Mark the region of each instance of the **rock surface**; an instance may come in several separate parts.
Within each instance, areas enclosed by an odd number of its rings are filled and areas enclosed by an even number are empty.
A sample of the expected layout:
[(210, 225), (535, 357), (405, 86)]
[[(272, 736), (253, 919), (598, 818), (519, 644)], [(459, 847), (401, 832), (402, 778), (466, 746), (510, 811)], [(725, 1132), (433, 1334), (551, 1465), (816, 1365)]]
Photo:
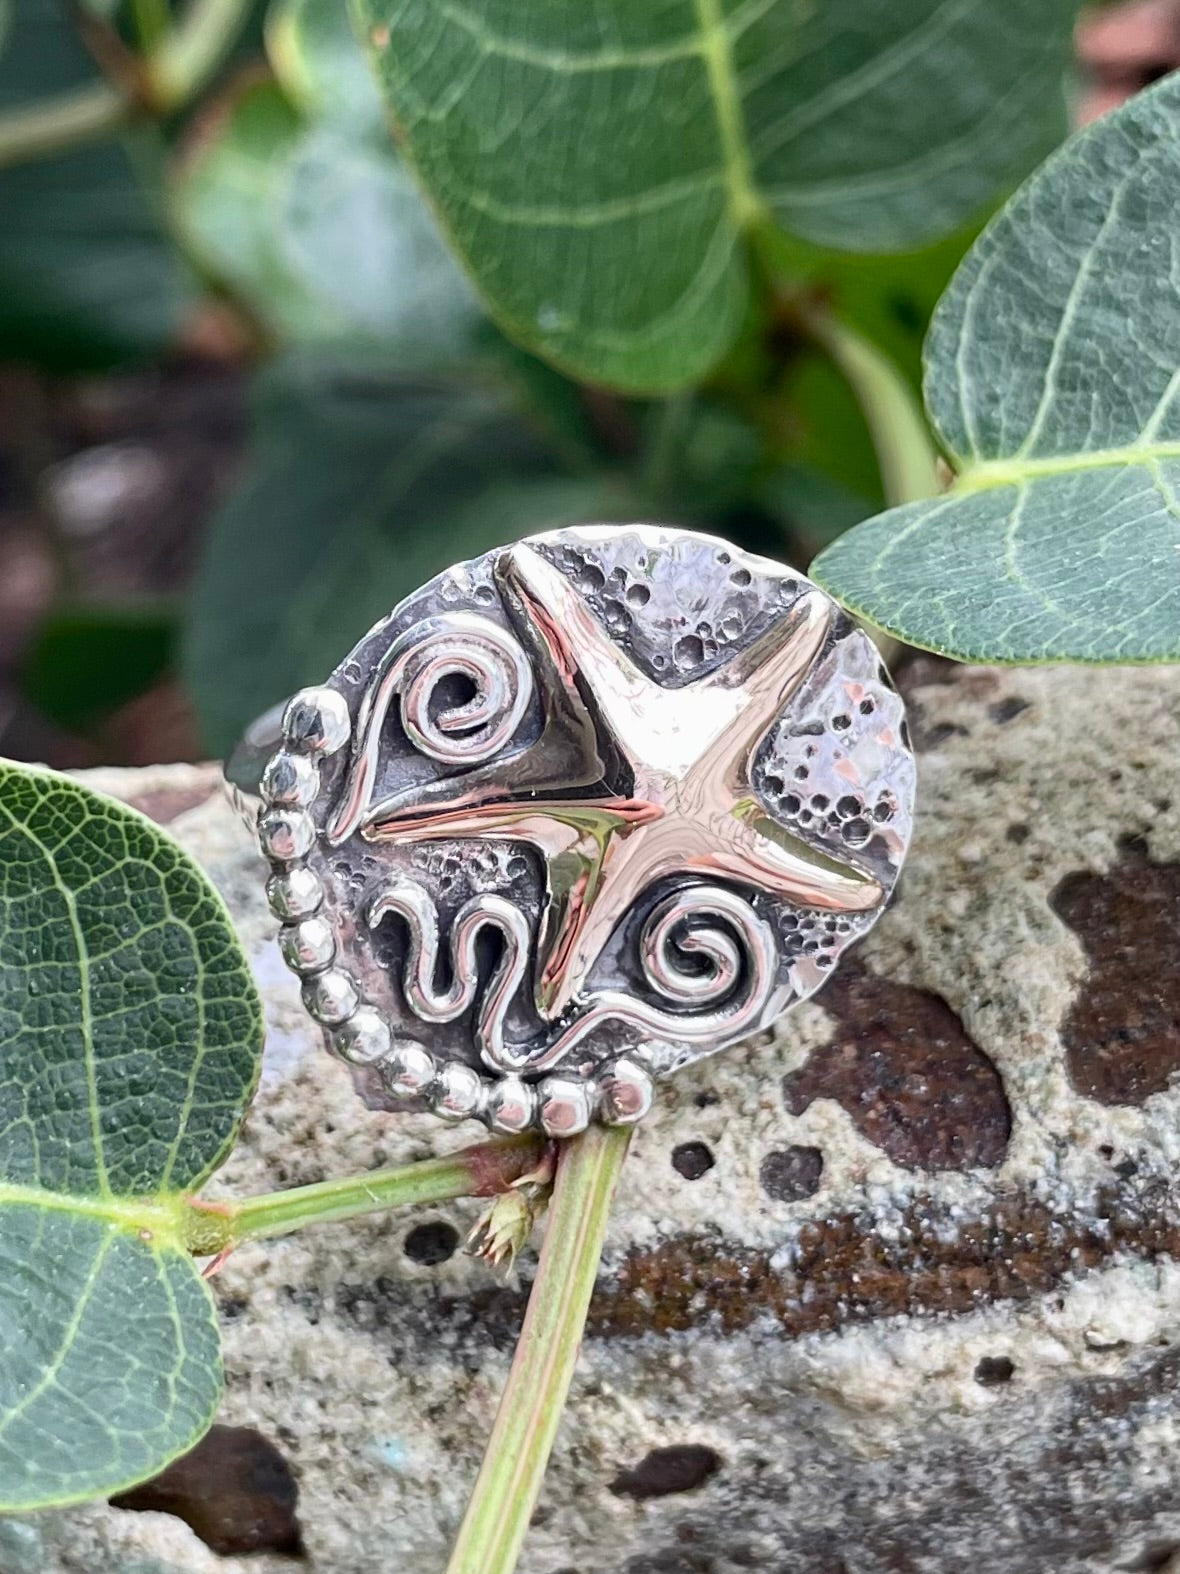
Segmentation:
[[(621, 1190), (578, 1379), (522, 1566), (526, 1574), (946, 1574), (968, 1562), (976, 1574), (1180, 1569), (1180, 1120), (1180, 672), (951, 671), (931, 663), (915, 669), (908, 698), (921, 760), (918, 831), (896, 904), (823, 992), (762, 1041), (680, 1073), (637, 1138)], [(315, 1574), (440, 1574), (494, 1411), (535, 1258), (506, 1286), (457, 1249), (476, 1203), (316, 1229), (240, 1251), (218, 1275), (229, 1382), (221, 1421), (278, 1450), (298, 1485), (297, 1527), (283, 1519), (286, 1553), (216, 1554), (174, 1516), (99, 1505), (0, 1525), (3, 1574), (281, 1574), (300, 1556)], [(169, 823), (225, 891), (255, 957), (271, 1020), (264, 1081), (244, 1139), (217, 1185), (241, 1193), (407, 1160), (475, 1139), (478, 1131), (363, 1110), (343, 1069), (323, 1053), (273, 947), (251, 843), (206, 770), (174, 767), (91, 778)], [(289, 1479), (268, 1454), (257, 1476), (290, 1496)], [(239, 1471), (226, 1489), (246, 1500)]]

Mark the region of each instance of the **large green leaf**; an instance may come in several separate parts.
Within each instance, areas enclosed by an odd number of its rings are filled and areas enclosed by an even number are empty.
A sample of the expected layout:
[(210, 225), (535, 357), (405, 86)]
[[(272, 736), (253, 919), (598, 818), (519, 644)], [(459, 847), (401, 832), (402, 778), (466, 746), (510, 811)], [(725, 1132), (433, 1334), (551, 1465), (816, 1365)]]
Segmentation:
[(887, 512), (856, 529), (823, 553), (815, 575), (854, 610), (912, 643), (965, 659), (1017, 662), (1061, 660), (1119, 662), (1180, 659), (1180, 271), (1176, 259), (1175, 193), (1180, 180), (1180, 77), (1171, 77), (1073, 138), (1014, 197), (973, 248), (934, 317), (927, 345), (926, 405), (959, 474), (946, 496)]
[(483, 336), (484, 319), (465, 277), (447, 250), (414, 182), (390, 142), (373, 76), (351, 29), (344, 0), (287, 0), (272, 10), (268, 24), (268, 46), (282, 85), (254, 80), (233, 95), (173, 181), (173, 208), (181, 234), (204, 268), (233, 289), (277, 337), (294, 344), (311, 345), (355, 340), (380, 349), (399, 367), (469, 361)]
[(481, 389), (397, 382), (381, 377), (299, 362), (281, 364), (263, 376), (259, 392), (253, 467), (215, 520), (193, 599), (185, 655), (187, 679), (209, 747), (225, 754), (257, 713), (300, 686), (325, 678), (364, 631), (411, 590), (448, 564), (545, 525), (609, 514), (600, 483), (564, 478), (536, 437), (519, 423), (503, 397)]
[[(0, 171), (0, 356), (66, 369), (96, 367), (155, 351), (172, 339), (192, 286), (166, 240), (156, 200), (159, 149), (153, 134), (144, 132)], [(69, 23), (68, 8), (52, 0), (20, 0), (0, 62), (0, 111), (20, 108), (96, 80), (94, 63)]]
[(591, 379), (637, 389), (662, 389), (690, 382), (708, 370), (734, 338), (750, 292), (747, 238), (776, 227), (838, 251), (904, 250), (954, 228), (1026, 170), (1065, 129), (1061, 90), (1075, 0), (694, 0), (556, 0), (524, 7), (512, 0), (354, 0), (404, 141), (459, 253), (501, 324), (528, 346)]
[(204, 875), (169, 838), (141, 816), (66, 779), (5, 763), (0, 766), (0, 1329), (0, 1509), (26, 1508), (107, 1493), (152, 1474), (198, 1439), (211, 1420), (220, 1394), (219, 1350), (212, 1303), (181, 1240), (180, 1200), (217, 1166), (235, 1136), (256, 1079), (261, 1037), (261, 1008), (228, 914)]
[(255, 82), (242, 91), (217, 129), (201, 143), (173, 185), (173, 204), (180, 231), (194, 257), (238, 294), (278, 338), (305, 345), (355, 340), (382, 346), (399, 365), (438, 365), (470, 355), (482, 318), (469, 285), (446, 250), (414, 184), (386, 139), (363, 134), (350, 124), (329, 120), (306, 121), (273, 83)]

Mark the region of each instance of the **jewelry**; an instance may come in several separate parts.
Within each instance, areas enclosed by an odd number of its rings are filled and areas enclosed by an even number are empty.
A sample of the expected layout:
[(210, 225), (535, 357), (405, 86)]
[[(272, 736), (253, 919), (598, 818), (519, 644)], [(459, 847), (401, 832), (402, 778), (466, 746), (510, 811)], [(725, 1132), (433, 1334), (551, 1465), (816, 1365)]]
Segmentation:
[(493, 552), (438, 575), (366, 635), (324, 686), (299, 692), (283, 711), (281, 744), (261, 772), (258, 838), (273, 869), (267, 887), (285, 963), (302, 979), (303, 1000), (337, 1052), (395, 1101), (417, 1101), (452, 1119), (478, 1118), (497, 1131), (574, 1135), (594, 1119), (631, 1124), (650, 1108), (654, 1079), (764, 1027), (819, 987), (844, 947), (864, 933), (882, 910), (906, 854), (915, 776), (901, 702), (870, 639), (806, 577), (705, 535), (645, 525), (557, 530)]

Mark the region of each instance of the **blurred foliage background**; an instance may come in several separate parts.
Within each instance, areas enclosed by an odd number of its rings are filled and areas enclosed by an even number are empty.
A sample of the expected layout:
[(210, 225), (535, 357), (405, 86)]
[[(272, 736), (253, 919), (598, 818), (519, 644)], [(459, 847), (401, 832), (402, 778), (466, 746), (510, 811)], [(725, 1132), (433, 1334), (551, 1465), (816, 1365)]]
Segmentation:
[[(958, 138), (969, 156), (896, 201), (859, 195), (855, 173), (870, 155), (866, 66), (832, 79), (838, 48), (788, 62), (798, 88), (818, 73), (839, 103), (776, 198), (773, 233), (707, 296), (689, 298), (679, 273), (705, 232), (707, 213), (612, 231), (610, 239), (546, 241), (545, 183), (576, 193), (644, 166), (657, 191), (694, 133), (692, 116), (675, 117), (675, 84), (648, 138), (620, 163), (613, 110), (600, 127), (588, 88), (583, 170), (545, 168), (545, 130), (527, 93), (510, 126), (494, 127), (512, 78), (502, 75), (483, 122), (500, 146), (459, 145), (472, 126), (421, 116), (405, 137), (442, 220), (442, 227), (396, 147), (375, 78), (342, 0), (83, 0), (0, 0), (0, 754), (62, 766), (200, 758), (224, 752), (255, 713), (302, 683), (323, 678), (361, 631), (412, 587), (446, 564), (549, 523), (650, 517), (707, 527), (800, 566), (845, 528), (921, 486), (922, 443), (893, 452), (874, 429), (872, 384), (916, 423), (921, 343), (934, 301), (990, 210), (1074, 121), (1090, 118), (1180, 62), (1180, 3), (1143, 0), (1086, 13), (1072, 34), (1073, 6), (1053, 0), (955, 6), (972, 28), (895, 103), (889, 125), (936, 156)], [(429, 17), (399, 43), (374, 15), (361, 17), (403, 133), (417, 88), (468, 93), (477, 130), (479, 83)], [(832, 2), (863, 54), (892, 14), (946, 11), (932, 0), (854, 7)], [(676, 58), (658, 30), (677, 7), (637, 0), (631, 13), (646, 60)], [(973, 153), (964, 131), (985, 88), (993, 111), (1009, 78), (1027, 85)], [(747, 63), (751, 97), (787, 93), (772, 51)], [(518, 250), (500, 219), (535, 193), (536, 223)], [(443, 178), (466, 158), (487, 198), (478, 209)], [(840, 207), (808, 200), (834, 170), (849, 198)], [(540, 32), (521, 68), (564, 58)], [(550, 4), (554, 27), (575, 12)]]

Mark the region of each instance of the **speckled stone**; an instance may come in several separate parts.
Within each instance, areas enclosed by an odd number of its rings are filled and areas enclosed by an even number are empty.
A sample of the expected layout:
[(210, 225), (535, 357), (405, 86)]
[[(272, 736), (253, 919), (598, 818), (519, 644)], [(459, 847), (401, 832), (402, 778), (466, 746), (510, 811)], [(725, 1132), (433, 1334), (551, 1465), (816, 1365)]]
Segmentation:
[[(943, 1574), (968, 1564), (976, 1574), (1180, 1569), (1180, 1188), (1180, 783), (1180, 673), (1164, 670), (994, 672), (916, 665), (909, 696), (921, 761), (918, 831), (898, 900), (832, 986), (761, 1041), (680, 1073), (638, 1133), (619, 1199), (578, 1379), (524, 1558), (524, 1574)], [(463, 1203), (307, 1232), (240, 1251), (218, 1275), (229, 1379), (222, 1420), (273, 1441), (295, 1473), (305, 1565), (317, 1574), (440, 1574), (492, 1417), (535, 1258), (507, 1286), (452, 1246), (478, 1208)], [(216, 1185), (241, 1193), (399, 1162), (478, 1139), (478, 1129), (368, 1111), (318, 1041), (278, 956), (250, 841), (206, 772), (165, 768), (92, 779), (165, 815), (226, 893), (255, 959), (271, 1022), (264, 1081), (243, 1141)], [(7, 1574), (290, 1574), (287, 1558), (215, 1556), (177, 1518), (97, 1506), (0, 1525), (0, 1568)], [(806, 1183), (785, 1184), (783, 1155), (807, 1153)]]

